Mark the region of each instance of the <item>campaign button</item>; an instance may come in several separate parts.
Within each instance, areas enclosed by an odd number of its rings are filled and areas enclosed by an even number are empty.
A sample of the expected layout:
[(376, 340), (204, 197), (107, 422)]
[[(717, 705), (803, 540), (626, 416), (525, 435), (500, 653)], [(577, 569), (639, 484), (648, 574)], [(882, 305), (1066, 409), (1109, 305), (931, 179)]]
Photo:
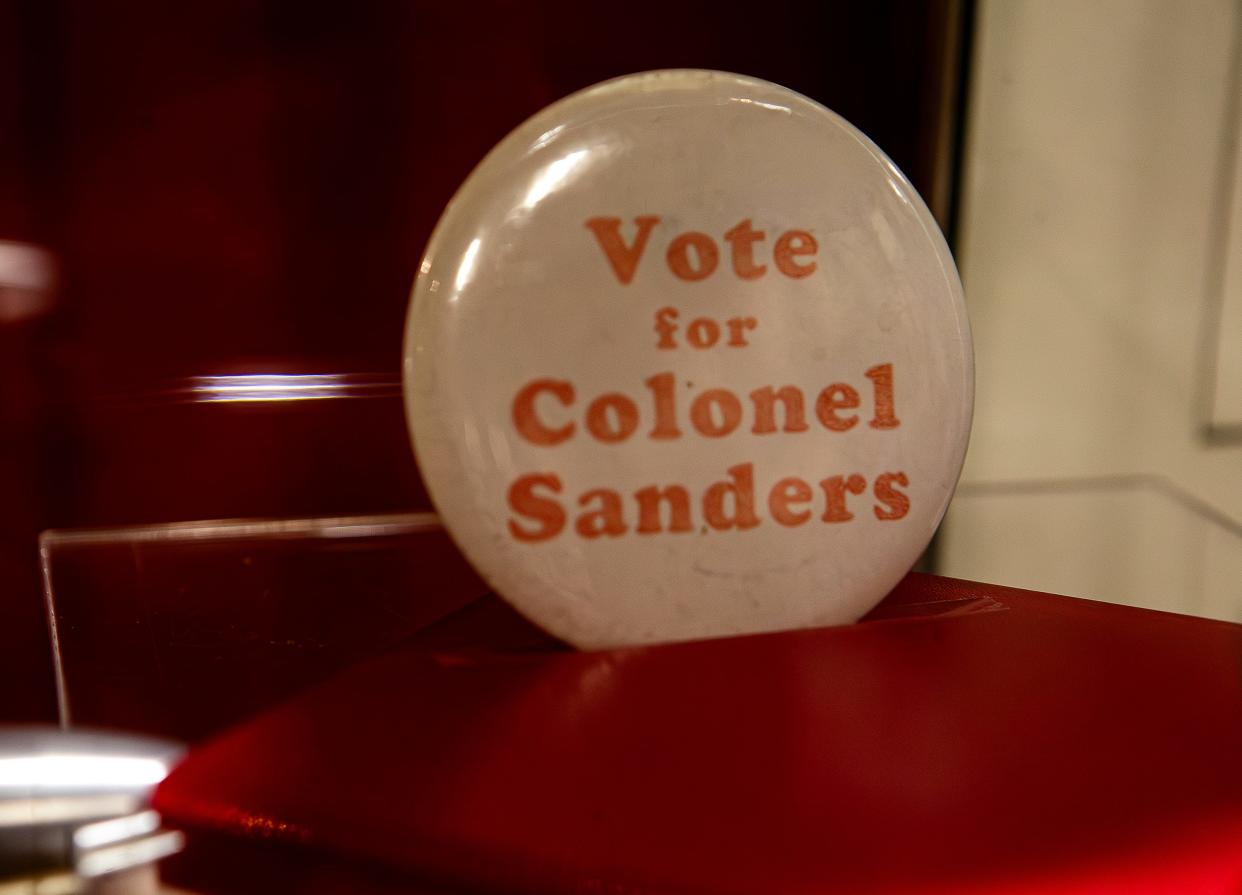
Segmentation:
[(750, 78), (709, 71), (661, 71), (625, 77), (576, 93), (537, 114), (498, 144), (462, 185), (434, 231), (413, 290), (404, 353), (405, 398), (415, 453), (431, 496), (452, 537), (486, 580), (528, 618), (571, 643), (587, 649), (853, 622), (885, 595), (925, 549), (952, 496), (966, 449), (973, 402), (973, 355), (960, 280), (939, 229), (909, 182), (865, 135), (835, 114), (786, 88)]

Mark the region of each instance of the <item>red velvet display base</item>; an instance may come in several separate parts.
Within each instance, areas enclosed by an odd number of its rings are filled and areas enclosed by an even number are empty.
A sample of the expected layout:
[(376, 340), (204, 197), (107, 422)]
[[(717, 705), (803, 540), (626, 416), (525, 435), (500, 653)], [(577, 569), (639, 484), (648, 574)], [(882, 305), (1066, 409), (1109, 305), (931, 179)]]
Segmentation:
[(161, 787), (157, 801), (169, 822), (188, 830), (189, 849), (166, 868), (173, 882), (201, 891), (607, 893), (1130, 893), (1242, 892), (1242, 626), (912, 573), (865, 622), (850, 626), (590, 653), (572, 652), (547, 639), (494, 599), (477, 602), (402, 645), (197, 748)]

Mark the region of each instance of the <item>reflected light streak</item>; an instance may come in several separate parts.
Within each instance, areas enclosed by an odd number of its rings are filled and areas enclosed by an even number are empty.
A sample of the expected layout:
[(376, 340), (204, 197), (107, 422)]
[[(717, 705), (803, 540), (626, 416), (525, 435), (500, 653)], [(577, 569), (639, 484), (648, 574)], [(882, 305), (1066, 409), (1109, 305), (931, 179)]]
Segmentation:
[(889, 177), (888, 182), (889, 186), (898, 197), (904, 205), (911, 205), (909, 196), (905, 193), (896, 177)]
[(142, 798), (133, 791), (127, 794), (115, 795), (73, 795), (50, 797), (41, 791), (37, 797), (21, 798), (0, 798), (0, 835), (6, 827), (22, 827), (34, 824), (61, 824), (79, 822), (88, 818), (131, 813), (138, 807)]
[(161, 822), (160, 815), (154, 809), (88, 824), (76, 829), (73, 833), (74, 847), (81, 849), (92, 849), (150, 834), (158, 830)]
[(309, 400), (348, 397), (354, 390), (348, 376), (328, 374), (245, 374), (196, 377), (191, 390), (198, 400), (206, 402), (261, 402)]
[(54, 285), (56, 265), (54, 256), (47, 250), (35, 245), (0, 239), (0, 285), (13, 288), (39, 291), (49, 289)]
[(0, 285), (0, 323), (13, 323), (37, 317), (51, 310), (55, 303), (52, 293), (20, 289)]
[(547, 145), (561, 133), (566, 129), (564, 124), (556, 126), (545, 132), (531, 144), (528, 154), (536, 151)]
[(49, 753), (40, 755), (13, 757), (0, 759), (0, 788), (20, 789), (26, 791), (36, 788), (69, 789), (139, 788), (153, 786), (163, 780), (167, 773), (167, 766), (159, 759), (128, 756), (107, 756), (66, 753)]
[(792, 114), (791, 109), (782, 105), (768, 103), (748, 98), (738, 97), (732, 97), (731, 101), (761, 107), (772, 111), (776, 111), (788, 114)]
[(89, 852), (78, 859), (75, 869), (81, 877), (92, 878), (149, 864), (176, 853), (184, 847), (184, 835), (174, 830)]
[(471, 242), (463, 254), (455, 279), (455, 290), (459, 294), (472, 278), (481, 246), (481, 239), (476, 236)]
[(42, 315), (50, 310), (55, 304), (56, 259), (52, 253), (36, 245), (5, 240), (0, 240), (0, 324), (15, 323)]
[(570, 153), (550, 163), (539, 172), (532, 182), (521, 207), (526, 210), (532, 209), (557, 188), (565, 184), (568, 179), (590, 155), (590, 149), (581, 149)]

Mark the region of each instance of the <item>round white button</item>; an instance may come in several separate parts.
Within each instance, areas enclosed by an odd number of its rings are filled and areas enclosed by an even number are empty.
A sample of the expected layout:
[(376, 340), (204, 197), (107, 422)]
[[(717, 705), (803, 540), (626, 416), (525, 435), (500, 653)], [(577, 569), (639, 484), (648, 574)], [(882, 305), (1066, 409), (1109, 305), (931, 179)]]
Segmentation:
[(972, 350), (959, 278), (940, 232), (918, 195), (887, 158), (852, 125), (804, 97), (770, 83), (711, 71), (664, 71), (622, 78), (573, 95), (533, 117), (496, 146), (462, 186), (435, 230), (414, 288), (403, 359), (407, 410), (419, 466), (447, 529), (483, 576), (527, 617), (574, 645), (593, 648), (849, 622), (864, 614), (899, 580), (929, 541), (950, 500), (964, 456), (974, 395)]

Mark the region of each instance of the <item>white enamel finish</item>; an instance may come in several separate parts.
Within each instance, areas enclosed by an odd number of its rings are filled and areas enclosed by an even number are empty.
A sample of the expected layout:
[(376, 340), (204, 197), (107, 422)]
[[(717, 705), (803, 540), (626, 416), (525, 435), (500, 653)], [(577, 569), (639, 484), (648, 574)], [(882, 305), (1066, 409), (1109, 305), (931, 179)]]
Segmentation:
[[(458, 191), (431, 240), (413, 292), (403, 359), (407, 410), (419, 466), (450, 533), (487, 580), (529, 618), (574, 644), (591, 648), (850, 622), (862, 615), (898, 581), (929, 541), (953, 492), (966, 447), (973, 399), (972, 350), (958, 275), (940, 233), (919, 197), (887, 158), (852, 126), (815, 103), (776, 85), (717, 72), (673, 71), (631, 76), (578, 93), (537, 114), (498, 145)], [(802, 394), (805, 431), (787, 431), (784, 399), (771, 400), (776, 432), (766, 432), (756, 389), (794, 387)], [(650, 486), (684, 488), (689, 519), (673, 514), (675, 496), (659, 504), (659, 531), (641, 533), (639, 491)], [(511, 490), (525, 482), (534, 504), (535, 516), (516, 510)], [(689, 280), (702, 271), (711, 241), (718, 261), (711, 275)], [(753, 478), (753, 521), (738, 510)], [(657, 313), (667, 307), (664, 329), (674, 347), (661, 347)], [(607, 441), (626, 432), (627, 400), (637, 418), (631, 436)], [(646, 382), (670, 373), (672, 394)], [(554, 530), (552, 505), (566, 516), (562, 529)], [(742, 413), (731, 431), (730, 407)], [(730, 518), (753, 526), (724, 528)]]

